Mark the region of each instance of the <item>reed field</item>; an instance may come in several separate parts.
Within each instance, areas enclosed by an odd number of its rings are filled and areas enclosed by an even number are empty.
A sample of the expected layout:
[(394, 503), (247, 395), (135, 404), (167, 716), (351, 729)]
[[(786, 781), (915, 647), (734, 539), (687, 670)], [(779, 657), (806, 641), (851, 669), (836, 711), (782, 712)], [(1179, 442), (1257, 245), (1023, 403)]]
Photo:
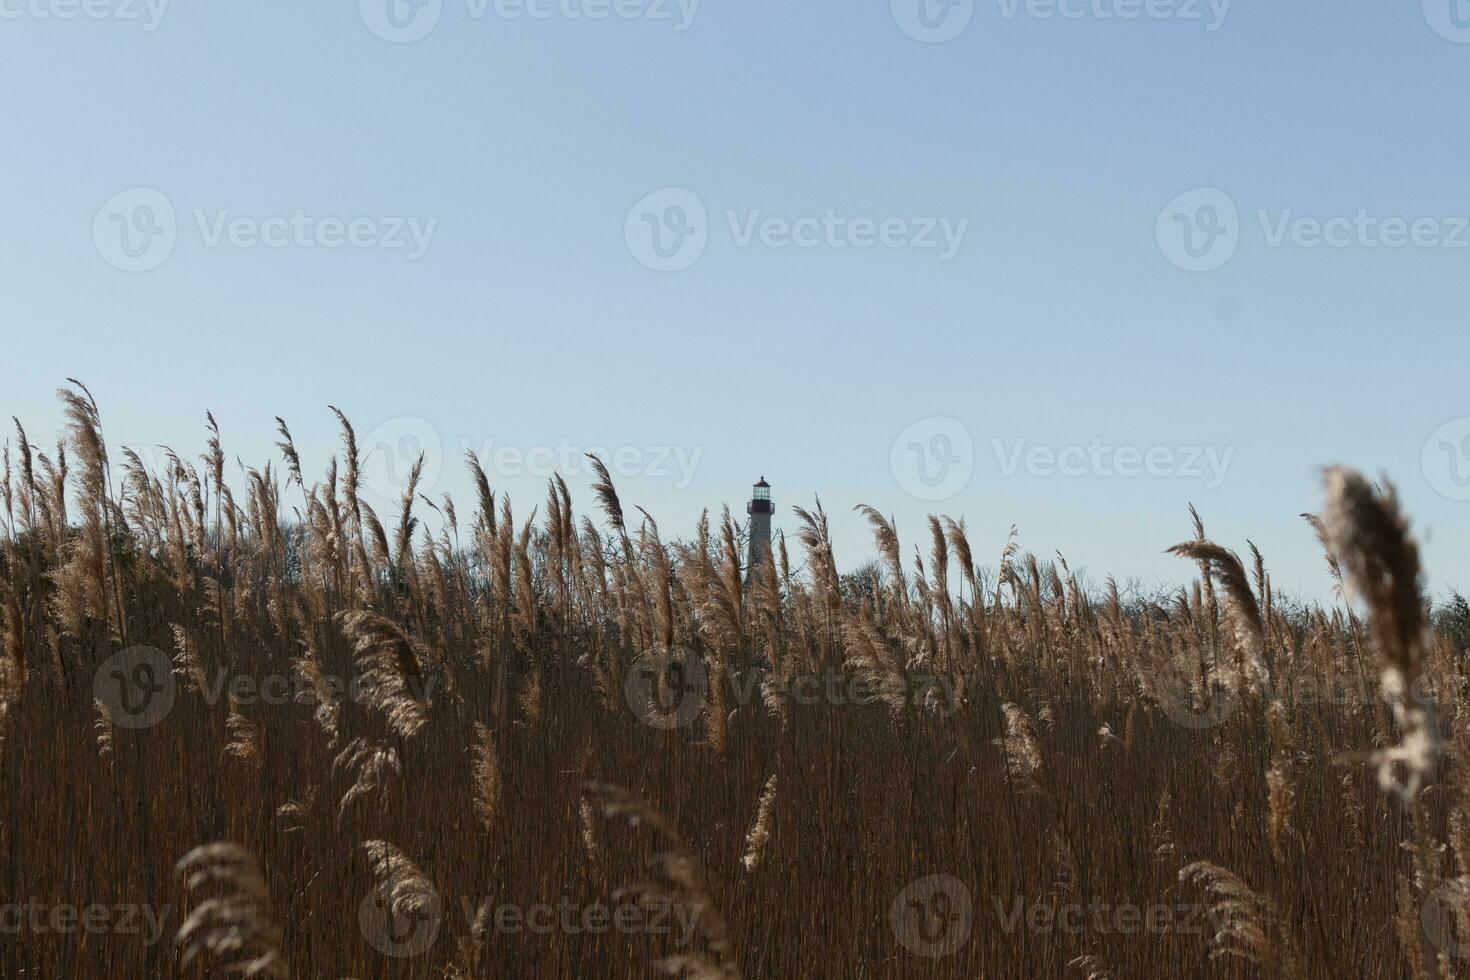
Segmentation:
[[(604, 467), (588, 486), (552, 480), (543, 499), (510, 501), (468, 457), (477, 499), (421, 498), (412, 480), (396, 513), (377, 513), (359, 493), (363, 457), (348, 417), (334, 459), (302, 459), (281, 419), (277, 456), (237, 466), (210, 416), (197, 447), (176, 447), (155, 467), (105, 441), (99, 407), (75, 381), (61, 391), (66, 431), (40, 440), (18, 420), (6, 445), (0, 583), (0, 801), (0, 976), (11, 978), (299, 977), (1100, 978), (1416, 978), (1470, 976), (1470, 708), (1465, 685), (1470, 609), (1457, 595), (1431, 603), (1410, 526), (1387, 479), (1329, 467), (1316, 513), (1303, 516), (1300, 547), (1321, 550), (1338, 594), (1332, 609), (1277, 598), (1266, 557), (1247, 541), (1212, 541), (1208, 513), (1159, 515), (1179, 562), (1180, 589), (1156, 595), (1082, 586), (1061, 556), (1030, 556), (1021, 539), (974, 541), (959, 514), (902, 530), (860, 500), (829, 497), (783, 512), (795, 533), (747, 570), (741, 526), (727, 511), (675, 530), (621, 497)], [(859, 508), (873, 529), (877, 562), (833, 553), (825, 507)]]

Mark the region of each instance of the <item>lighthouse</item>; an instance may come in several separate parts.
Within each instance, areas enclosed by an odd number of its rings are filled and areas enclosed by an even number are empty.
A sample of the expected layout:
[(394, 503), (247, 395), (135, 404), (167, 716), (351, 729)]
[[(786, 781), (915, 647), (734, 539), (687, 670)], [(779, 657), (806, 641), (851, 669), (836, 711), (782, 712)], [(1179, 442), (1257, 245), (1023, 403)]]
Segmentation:
[(771, 499), (770, 486), (763, 477), (753, 487), (752, 497), (747, 506), (747, 512), (749, 516), (749, 536), (747, 560), (747, 582), (753, 569), (771, 554), (771, 520), (775, 509)]

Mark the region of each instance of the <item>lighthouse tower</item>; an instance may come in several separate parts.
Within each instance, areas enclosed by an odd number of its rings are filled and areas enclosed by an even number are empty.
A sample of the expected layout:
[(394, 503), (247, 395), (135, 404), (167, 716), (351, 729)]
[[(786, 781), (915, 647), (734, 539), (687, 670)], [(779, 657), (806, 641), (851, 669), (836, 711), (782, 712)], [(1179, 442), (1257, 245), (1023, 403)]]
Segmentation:
[(771, 551), (771, 520), (775, 509), (771, 499), (770, 486), (762, 477), (753, 487), (752, 497), (747, 506), (747, 512), (749, 516), (749, 538), (747, 560), (747, 580), (755, 567), (769, 556)]

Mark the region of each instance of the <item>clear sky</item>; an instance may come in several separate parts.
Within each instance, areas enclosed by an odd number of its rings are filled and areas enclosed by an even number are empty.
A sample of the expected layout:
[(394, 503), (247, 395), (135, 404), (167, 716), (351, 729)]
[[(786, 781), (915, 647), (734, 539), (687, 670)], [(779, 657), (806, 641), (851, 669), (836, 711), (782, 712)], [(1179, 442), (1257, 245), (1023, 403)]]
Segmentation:
[[(895, 514), (907, 542), (922, 544), (926, 513), (965, 515), (977, 553), (993, 563), (1013, 522), (1024, 547), (1103, 575), (1185, 581), (1193, 570), (1161, 552), (1189, 535), (1190, 501), (1222, 544), (1261, 546), (1281, 588), (1325, 596), (1326, 572), (1301, 512), (1319, 505), (1317, 465), (1342, 461), (1394, 479), (1423, 539), (1431, 587), (1470, 589), (1470, 340), (1470, 200), (1463, 96), (1470, 77), (1470, 4), (1142, 0), (953, 0), (741, 0), (427, 0), (147, 4), (142, 0), (0, 0), (0, 326), (0, 406), (47, 443), (60, 423), (52, 390), (70, 374), (92, 386), (112, 443), (202, 450), (204, 410), (216, 413), (228, 452), (254, 465), (273, 457), (273, 415), (286, 417), (313, 472), (337, 449), (331, 402), (355, 420), (391, 491), (393, 455), (414, 436), (444, 461), (429, 472), (469, 510), (462, 449), (486, 451), (493, 482), (526, 512), (544, 497), (543, 454), (525, 462), (495, 450), (622, 449), (624, 502), (645, 505), (668, 533), (688, 533), (701, 508), (742, 504), (758, 475), (771, 480), (780, 526), (795, 527), (788, 507), (822, 495), (844, 567), (871, 556), (867, 527), (849, 509), (860, 500)], [(574, 502), (591, 507), (585, 475), (571, 474)]]

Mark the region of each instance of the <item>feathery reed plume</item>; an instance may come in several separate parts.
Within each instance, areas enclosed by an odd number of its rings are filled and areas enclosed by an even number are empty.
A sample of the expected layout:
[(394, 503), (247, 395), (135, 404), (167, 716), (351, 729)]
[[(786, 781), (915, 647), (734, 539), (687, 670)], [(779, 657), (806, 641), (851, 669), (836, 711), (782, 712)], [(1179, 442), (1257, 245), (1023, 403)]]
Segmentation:
[[(1205, 609), (1212, 643), (1215, 637), (1216, 624), (1218, 619), (1218, 607), (1212, 579), (1208, 572), (1208, 565), (1201, 561), (1201, 585), (1205, 602)], [(1194, 527), (1197, 542), (1207, 542), (1207, 537), (1202, 518), (1192, 503), (1188, 507)]]
[(186, 890), (196, 904), (177, 932), (177, 941), (182, 950), (180, 965), (185, 969), (201, 953), (207, 952), (227, 970), (248, 977), (286, 978), (289, 972), (282, 951), (282, 934), (274, 919), (269, 890), (252, 854), (234, 843), (213, 843), (194, 848), (178, 862), (177, 869), (184, 877)]
[(175, 622), (171, 627), (175, 642), (175, 648), (173, 674), (185, 680), (186, 688), (202, 693), (208, 687), (208, 679), (196, 645), (186, 629)]
[[(1382, 663), (1381, 690), (1391, 705), (1402, 736), (1398, 745), (1372, 753), (1369, 763), (1377, 765), (1380, 788), (1397, 795), (1406, 805), (1413, 801), (1433, 763), (1439, 740), (1429, 708), (1411, 701), (1410, 693), (1420, 676), (1423, 650), (1424, 608), (1417, 546), (1409, 535), (1407, 522), (1399, 511), (1395, 490), (1390, 483), (1381, 494), (1358, 472), (1334, 466), (1325, 472), (1327, 503), (1322, 520), (1332, 552), (1345, 569), (1348, 587), (1368, 607), (1370, 632)], [(1395, 767), (1402, 764), (1408, 779), (1399, 780)]]
[(422, 475), (426, 455), (421, 451), (411, 466), (407, 483), (400, 502), (400, 514), (395, 536), (393, 558), (401, 566), (407, 566), (409, 562), (412, 540), (419, 523), (412, 515), (413, 504), (418, 495), (417, 488)]
[(844, 666), (855, 671), (870, 687), (878, 699), (888, 706), (891, 716), (896, 720), (902, 719), (909, 705), (907, 680), (900, 657), (868, 610), (863, 609), (856, 615), (845, 615), (842, 626), (842, 633), (848, 653)]
[(94, 699), (93, 703), (97, 716), (94, 720), (93, 725), (95, 739), (99, 756), (105, 758), (111, 756), (114, 750), (114, 727), (110, 711), (102, 701)]
[(948, 580), (949, 550), (942, 523), (935, 515), (930, 515), (928, 520), (931, 536), (931, 563), (932, 585), (930, 593), (940, 614), (939, 637), (939, 665), (943, 668), (950, 667), (950, 646), (953, 611)]
[(580, 836), (586, 856), (591, 861), (595, 862), (601, 857), (601, 846), (598, 838), (595, 817), (595, 810), (591, 800), (584, 794), (579, 800), (579, 824)]
[(376, 882), (375, 891), (390, 922), (395, 923), (407, 922), (426, 923), (431, 937), (439, 929), (442, 906), (440, 897), (432, 882), (411, 859), (398, 848), (385, 840), (374, 839), (362, 842), (362, 847), (368, 858)]
[(1155, 813), (1155, 818), (1149, 829), (1149, 844), (1154, 861), (1161, 863), (1172, 863), (1178, 851), (1172, 828), (1173, 817), (1172, 808), (1172, 796), (1166, 786), (1160, 794)]
[(340, 694), (324, 672), (319, 655), (314, 647), (308, 645), (292, 663), (296, 675), (306, 682), (308, 688), (300, 691), (296, 700), (314, 706), (313, 716), (322, 730), (328, 736), (328, 747), (335, 747), (340, 733), (339, 726), (341, 709)]
[(830, 617), (840, 604), (840, 585), (831, 541), (829, 520), (818, 497), (813, 512), (798, 506), (794, 510), (801, 523), (798, 533), (798, 539), (806, 550), (813, 569), (813, 581), (828, 611), (830, 629)]
[(451, 980), (477, 980), (484, 975), (482, 964), (484, 954), (486, 938), (491, 925), (492, 905), (487, 902), (479, 906), (471, 923), (468, 936), (463, 936), (456, 939), (455, 961), (448, 967), (447, 977)]
[(1234, 553), (1207, 540), (1196, 540), (1179, 544), (1168, 549), (1169, 553), (1198, 561), (1207, 578), (1217, 578), (1225, 589), (1226, 606), (1242, 659), (1243, 671), (1254, 689), (1259, 691), (1269, 679), (1263, 660), (1264, 648), (1264, 625), (1260, 609), (1241, 560)]
[(402, 769), (397, 749), (375, 743), (362, 736), (351, 740), (333, 760), (333, 770), (356, 772), (355, 781), (339, 801), (337, 818), (340, 823), (353, 803), (380, 789), (385, 789), (402, 776)]
[(992, 741), (1003, 749), (1008, 772), (1017, 787), (1028, 792), (1040, 792), (1042, 788), (1043, 762), (1034, 724), (1024, 709), (1015, 703), (1007, 702), (1001, 707), (1007, 729), (1004, 736), (996, 738)]
[(1283, 845), (1283, 840), (1290, 828), (1291, 814), (1295, 795), (1289, 768), (1289, 761), (1277, 760), (1267, 772), (1269, 818), (1268, 823), (1268, 835), (1273, 855), (1279, 864), (1287, 860)]
[[(960, 565), (964, 581), (969, 585), (970, 591), (969, 611), (973, 636), (966, 642), (983, 649), (986, 643), (987, 623), (985, 596), (976, 572), (976, 568), (964, 518), (955, 520), (947, 516), (944, 518), (951, 549)], [(966, 608), (962, 602), (961, 611)]]
[(1208, 917), (1215, 930), (1210, 939), (1211, 957), (1240, 957), (1253, 963), (1269, 965), (1272, 969), (1271, 976), (1291, 980), (1302, 976), (1302, 958), (1296, 939), (1284, 928), (1276, 904), (1257, 893), (1229, 870), (1206, 861), (1195, 861), (1179, 871), (1180, 882), (1198, 884), (1213, 903), (1208, 910)]
[(24, 621), (20, 605), (13, 590), (0, 581), (0, 613), (4, 613), (0, 623), (3, 627), (4, 642), (0, 652), (4, 654), (0, 662), (0, 712), (24, 693), (27, 680), (27, 667), (24, 649)]
[(496, 744), (493, 736), (483, 724), (475, 723), (475, 742), (472, 748), (473, 762), (474, 809), (477, 817), (486, 830), (494, 828), (501, 801), (501, 775)]
[[(21, 482), (20, 491), (23, 516), (27, 519), (25, 525), (27, 529), (33, 529), (36, 523), (34, 509), (39, 499), (34, 469), (34, 460), (33, 447), (29, 441), (25, 430), (18, 418), (12, 416), (18, 439), (17, 448), (19, 455)], [(7, 465), (7, 482), (9, 470)]]
[(1279, 865), (1284, 865), (1287, 860), (1284, 844), (1286, 837), (1294, 832), (1292, 825), (1292, 815), (1296, 800), (1295, 777), (1294, 740), (1283, 702), (1277, 700), (1267, 710), (1267, 719), (1273, 753), (1272, 764), (1266, 775), (1268, 795), (1268, 813), (1267, 830), (1273, 856)]
[(1253, 575), (1258, 601), (1266, 629), (1269, 630), (1273, 609), (1273, 598), (1270, 578), (1266, 569), (1264, 557), (1258, 547), (1251, 541), (1247, 539), (1253, 560)]
[(312, 786), (300, 800), (289, 800), (277, 808), (274, 814), (280, 826), (281, 832), (286, 834), (303, 832), (314, 821), (317, 795), (317, 788)]
[(476, 515), (475, 527), (480, 536), (480, 547), (488, 553), (497, 531), (496, 524), (495, 497), (479, 459), (472, 450), (466, 449), (465, 453), (466, 465), (470, 472), (476, 488), (478, 508)]
[(902, 605), (907, 599), (907, 588), (900, 551), (900, 543), (895, 522), (890, 518), (885, 519), (875, 508), (865, 504), (857, 504), (854, 509), (865, 517), (872, 528), (875, 542), (893, 586), (894, 597)]
[(384, 569), (390, 567), (394, 560), (394, 551), (390, 548), (385, 530), (373, 508), (367, 502), (360, 502), (367, 537), (372, 556)]
[(226, 757), (238, 759), (246, 765), (258, 770), (264, 766), (263, 728), (240, 712), (240, 702), (232, 695), (228, 700), (229, 708), (226, 723), (227, 740), (223, 752)]
[[(88, 618), (115, 625), (118, 637), (126, 641), (126, 625), (123, 619), (123, 602), (116, 603), (117, 617), (113, 618), (110, 597), (120, 593), (108, 542), (112, 539), (108, 459), (97, 405), (84, 385), (74, 379), (67, 379), (81, 392), (58, 388), (67, 422), (67, 441), (80, 465), (77, 481), (82, 518), (81, 534), (71, 543), (71, 561), (58, 576), (58, 583), (65, 582), (71, 630), (81, 636)], [(58, 487), (54, 497), (54, 507), (64, 508), (64, 488)]]
[(973, 554), (968, 539), (965, 519), (961, 517), (958, 521), (945, 515), (944, 522), (950, 546), (966, 580), (973, 585), (975, 576)]
[(741, 861), (748, 874), (756, 871), (762, 863), (766, 846), (770, 838), (772, 813), (777, 791), (777, 776), (773, 772), (766, 783), (758, 804), (757, 816), (748, 833), (746, 840), (746, 851)]
[[(219, 426), (211, 411), (206, 410), (207, 427), (210, 435), (207, 441), (207, 453), (200, 458), (208, 468), (208, 477), (217, 496), (224, 493), (224, 482), (223, 478), (224, 460)], [(222, 509), (222, 496), (219, 496), (220, 505)], [(217, 509), (217, 517), (221, 515)]]
[(617, 493), (609, 473), (601, 459), (592, 454), (586, 454), (597, 476), (597, 482), (593, 484), (592, 489), (605, 513), (610, 525), (621, 534), (625, 532), (624, 513)]
[(997, 606), (1001, 603), (1001, 589), (1007, 585), (1015, 586), (1014, 560), (1019, 551), (1018, 536), (1019, 532), (1016, 526), (1012, 525), (1008, 534), (1007, 542), (1003, 549), (996, 571), (996, 585), (994, 601)]
[(416, 734), (427, 721), (428, 698), (432, 689), (432, 678), (426, 677), (421, 658), (414, 642), (391, 620), (371, 610), (339, 611), (336, 621), (352, 642), (366, 688), (365, 703), (381, 712), (390, 728), (403, 738), (409, 738)]
[(288, 480), (294, 480), (298, 486), (304, 487), (301, 462), (291, 434), (286, 423), (281, 417), (277, 416), (275, 420), (277, 424), (277, 430), (282, 439), (276, 444), (287, 464), (288, 472)]
[[(360, 486), (361, 458), (353, 426), (343, 412), (334, 406), (327, 406), (337, 418), (342, 430), (344, 465), (340, 487), (347, 506), (346, 514), (352, 518), (349, 526), (338, 522), (338, 537), (344, 548), (343, 558), (348, 571), (347, 582), (352, 591), (365, 588), (370, 571), (361, 535), (362, 525), (361, 503), (359, 493)], [(336, 494), (332, 494), (333, 507), (336, 508)]]
[(517, 723), (534, 729), (541, 721), (543, 706), (543, 698), (542, 679), (539, 670), (533, 670), (518, 694), (517, 703), (519, 718)]
[(1392, 484), (1381, 494), (1358, 472), (1334, 466), (1325, 473), (1327, 504), (1322, 520), (1333, 553), (1346, 569), (1348, 587), (1364, 602), (1370, 613), (1370, 629), (1385, 666), (1397, 670), (1408, 681), (1417, 677), (1421, 658), (1424, 621), (1418, 550), (1408, 531), (1408, 524), (1399, 511)]
[(356, 519), (358, 518), (358, 491), (360, 487), (360, 473), (361, 457), (355, 434), (355, 429), (345, 414), (337, 407), (329, 405), (329, 409), (336, 417), (342, 430), (343, 456), (345, 468), (340, 485), (345, 499), (348, 505), (348, 513)]
[(1312, 527), (1322, 549), (1329, 572), (1334, 582), (1334, 588), (1340, 594), (1344, 586), (1343, 574), (1340, 563), (1333, 551), (1333, 547), (1328, 530), (1320, 517), (1311, 513), (1303, 513), (1299, 515)]
[(667, 879), (667, 883), (640, 883), (619, 890), (619, 894), (634, 894), (645, 908), (664, 914), (672, 912), (693, 923), (703, 937), (708, 950), (694, 950), (665, 957), (656, 964), (664, 973), (693, 980), (740, 980), (741, 975), (725, 924), (712, 895), (702, 865), (690, 852), (676, 829), (662, 814), (627, 790), (614, 785), (589, 783), (587, 790), (600, 800), (605, 818), (624, 818), (631, 826), (648, 825), (668, 841), (668, 849), (655, 855), (650, 863)]

